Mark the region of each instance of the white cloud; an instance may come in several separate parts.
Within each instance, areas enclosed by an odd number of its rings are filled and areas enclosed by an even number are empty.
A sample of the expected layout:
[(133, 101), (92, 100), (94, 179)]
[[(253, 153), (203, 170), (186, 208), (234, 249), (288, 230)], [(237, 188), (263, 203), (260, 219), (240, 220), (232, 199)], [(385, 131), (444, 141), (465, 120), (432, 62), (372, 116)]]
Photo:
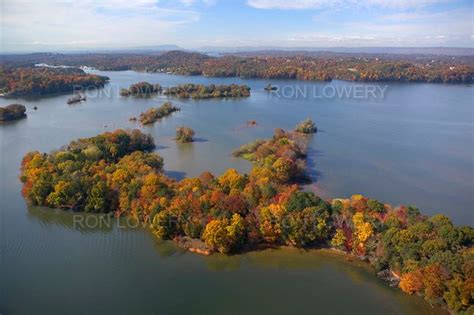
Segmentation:
[(2, 17), (0, 24), (2, 30), (1, 51), (28, 49), (32, 47), (47, 49), (61, 48), (65, 46), (71, 48), (109, 48), (129, 46), (162, 44), (171, 42), (175, 33), (180, 31), (180, 26), (199, 21), (200, 13), (188, 8), (158, 6), (157, 1), (151, 0), (128, 1), (124, 0), (105, 0), (99, 1), (87, 0), (81, 1), (61, 0), (30, 1), (26, 0), (1, 0)]
[[(460, 6), (456, 10), (444, 11), (427, 5), (445, 0), (300, 0), (247, 0), (248, 5), (263, 9), (313, 9), (314, 23), (302, 29), (297, 22), (276, 30), (255, 26), (253, 20), (241, 25), (241, 19), (232, 20), (226, 15), (214, 16), (200, 25), (201, 14), (199, 10), (209, 9), (209, 5), (216, 4), (216, 0), (138, 0), (134, 1), (124, 0), (0, 0), (0, 51), (12, 51), (29, 50), (44, 51), (62, 49), (116, 48), (165, 44), (176, 44), (189, 48), (201, 43), (225, 45), (282, 46), (300, 47), (305, 46), (323, 47), (332, 46), (370, 46), (411, 45), (472, 46), (473, 39), (472, 7)], [(367, 14), (358, 7), (377, 7)], [(209, 18), (211, 14), (203, 14), (202, 18)]]
[(342, 20), (338, 22), (337, 29), (333, 28), (330, 33), (318, 30), (318, 25), (334, 19), (334, 16), (323, 16), (319, 15), (315, 18), (316, 24), (314, 32), (306, 32), (298, 34), (288, 34), (287, 38), (293, 42), (303, 46), (334, 46), (338, 45), (345, 46), (464, 46), (472, 46), (472, 34), (473, 30), (472, 13), (468, 10), (459, 9), (435, 13), (423, 11), (383, 15), (368, 21), (346, 22)]
[(248, 0), (247, 4), (252, 7), (260, 9), (292, 9), (296, 10), (311, 9), (324, 9), (331, 8), (342, 9), (352, 7), (376, 7), (396, 9), (403, 9), (417, 7), (422, 7), (446, 1), (448, 0)]
[(205, 5), (209, 6), (214, 5), (217, 3), (217, 0), (179, 0), (180, 2), (186, 6), (189, 6), (197, 4), (202, 3)]
[(416, 22), (439, 22), (443, 24), (447, 21), (454, 22), (461, 18), (466, 19), (465, 23), (466, 22), (470, 22), (472, 13), (467, 10), (458, 9), (454, 10), (451, 10), (439, 12), (417, 11), (396, 13), (384, 15), (380, 16), (377, 20), (380, 22), (403, 22), (407, 21)]
[(316, 9), (329, 6), (335, 3), (341, 2), (337, 0), (332, 1), (328, 0), (295, 0), (291, 1), (279, 0), (248, 0), (247, 3), (249, 6), (260, 9)]
[(465, 10), (451, 10), (437, 13), (423, 12), (398, 14), (383, 16), (368, 22), (364, 22), (350, 23), (346, 25), (347, 29), (356, 29), (362, 32), (368, 32), (383, 35), (391, 35), (398, 34), (403, 36), (416, 38), (420, 36), (427, 36), (429, 35), (434, 37), (442, 35), (446, 38), (462, 37), (467, 38), (471, 35), (473, 31), (472, 12)]
[(361, 2), (368, 6), (377, 6), (385, 8), (398, 9), (402, 9), (422, 7), (432, 5), (437, 3), (448, 2), (448, 0), (365, 0)]

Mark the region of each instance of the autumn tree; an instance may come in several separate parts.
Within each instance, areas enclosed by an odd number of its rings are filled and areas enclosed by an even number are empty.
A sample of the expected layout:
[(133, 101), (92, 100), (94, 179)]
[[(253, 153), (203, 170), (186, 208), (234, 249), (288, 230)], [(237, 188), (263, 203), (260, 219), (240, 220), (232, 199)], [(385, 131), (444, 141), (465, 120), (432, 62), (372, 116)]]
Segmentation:
[(305, 246), (310, 245), (316, 242), (324, 242), (328, 239), (330, 228), (328, 222), (330, 216), (328, 211), (323, 208), (313, 207), (309, 207), (300, 211), (288, 213), (286, 220), (286, 236), (291, 244), (298, 246)]
[(203, 234), (203, 239), (207, 245), (213, 249), (218, 251), (221, 253), (228, 253), (239, 248), (243, 244), (245, 236), (245, 223), (242, 217), (235, 213), (229, 221), (227, 218), (219, 219), (214, 219), (207, 224)]
[(165, 211), (160, 212), (153, 217), (152, 223), (150, 227), (154, 235), (161, 239), (169, 239), (173, 238), (176, 234), (178, 230), (177, 222), (177, 218), (167, 210), (163, 210)]
[(193, 137), (195, 133), (191, 128), (183, 126), (181, 126), (176, 129), (176, 141), (183, 143), (193, 142)]
[(295, 131), (298, 132), (308, 134), (315, 133), (317, 132), (317, 128), (315, 124), (312, 120), (308, 118), (295, 127)]
[(346, 241), (346, 237), (343, 230), (341, 229), (337, 229), (336, 232), (332, 238), (330, 242), (331, 246), (338, 249), (342, 250), (346, 249), (345, 246)]

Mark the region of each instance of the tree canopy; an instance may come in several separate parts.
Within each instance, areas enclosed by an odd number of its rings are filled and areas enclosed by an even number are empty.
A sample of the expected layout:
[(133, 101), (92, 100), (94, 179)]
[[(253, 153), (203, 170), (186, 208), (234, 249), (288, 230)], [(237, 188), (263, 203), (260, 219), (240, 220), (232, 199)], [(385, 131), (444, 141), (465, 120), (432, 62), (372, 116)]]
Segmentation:
[(207, 86), (198, 84), (186, 84), (180, 85), (174, 87), (170, 87), (164, 90), (164, 94), (170, 96), (174, 96), (182, 98), (192, 98), (196, 99), (203, 98), (215, 98), (238, 97), (246, 97), (250, 96), (250, 88), (245, 85), (229, 84), (231, 85), (216, 85), (212, 84)]

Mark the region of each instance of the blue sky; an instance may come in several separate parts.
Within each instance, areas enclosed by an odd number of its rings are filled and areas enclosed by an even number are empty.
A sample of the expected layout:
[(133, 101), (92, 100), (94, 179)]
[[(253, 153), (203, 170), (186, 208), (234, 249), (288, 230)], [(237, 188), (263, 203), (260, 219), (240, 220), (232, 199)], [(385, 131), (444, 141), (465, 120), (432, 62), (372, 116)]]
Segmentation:
[(159, 0), (140, 0), (136, 1), (118, 0), (0, 0), (0, 50), (5, 51), (29, 51), (119, 48), (173, 44), (186, 48), (197, 48), (205, 46), (223, 46), (227, 47), (250, 46), (313, 47), (351, 47), (400, 46), (421, 47), (427, 46), (474, 47), (473, 19), (473, 1), (463, 0), (290, 0), (183, 0), (179, 1)]

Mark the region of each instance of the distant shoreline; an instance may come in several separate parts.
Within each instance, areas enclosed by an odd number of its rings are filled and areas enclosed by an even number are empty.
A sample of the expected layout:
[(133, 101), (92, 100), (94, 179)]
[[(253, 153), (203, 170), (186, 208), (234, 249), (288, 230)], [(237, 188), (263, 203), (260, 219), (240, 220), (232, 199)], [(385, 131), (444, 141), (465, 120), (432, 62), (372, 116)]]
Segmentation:
[[(39, 64), (47, 64), (50, 70), (68, 70), (73, 71), (74, 67), (79, 68), (89, 67), (102, 71), (109, 71), (132, 70), (150, 73), (162, 73), (184, 75), (200, 75), (211, 77), (259, 78), (268, 80), (279, 79), (295, 79), (319, 82), (338, 80), (357, 82), (416, 82), (458, 84), (474, 83), (474, 56), (451, 57), (445, 56), (424, 55), (420, 57), (407, 55), (327, 53), (309, 54), (305, 52), (281, 53), (268, 52), (236, 54), (227, 54), (220, 57), (216, 57), (201, 53), (175, 50), (155, 54), (121, 54), (117, 53), (101, 54), (53, 54), (47, 53), (20, 55), (0, 55), (0, 67), (10, 72), (14, 69), (28, 69)], [(59, 69), (54, 67), (63, 67)]]

